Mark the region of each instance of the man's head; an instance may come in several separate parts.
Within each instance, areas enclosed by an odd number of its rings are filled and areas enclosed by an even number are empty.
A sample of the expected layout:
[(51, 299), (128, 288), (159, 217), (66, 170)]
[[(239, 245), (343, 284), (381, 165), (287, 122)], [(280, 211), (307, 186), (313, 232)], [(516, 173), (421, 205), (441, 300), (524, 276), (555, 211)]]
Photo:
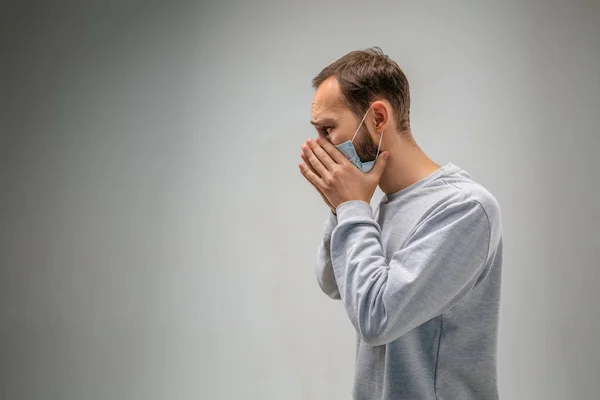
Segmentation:
[(313, 86), (316, 90), (312, 106), (312, 121), (320, 135), (337, 145), (352, 138), (365, 114), (367, 115), (353, 142), (357, 152), (362, 161), (373, 161), (376, 156), (380, 135), (389, 127), (398, 132), (410, 133), (409, 113), (410, 99), (408, 82), (400, 67), (378, 48), (366, 49), (368, 50), (350, 52), (325, 68), (313, 79)]

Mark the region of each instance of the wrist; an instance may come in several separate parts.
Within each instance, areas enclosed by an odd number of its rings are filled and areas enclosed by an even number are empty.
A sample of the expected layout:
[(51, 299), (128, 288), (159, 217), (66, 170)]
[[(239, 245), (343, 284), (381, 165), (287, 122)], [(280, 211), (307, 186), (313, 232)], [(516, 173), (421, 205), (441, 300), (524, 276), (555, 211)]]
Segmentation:
[(341, 203), (336, 209), (336, 215), (339, 221), (343, 221), (349, 218), (357, 217), (362, 218), (373, 218), (373, 211), (370, 203), (366, 202), (362, 200), (351, 200)]

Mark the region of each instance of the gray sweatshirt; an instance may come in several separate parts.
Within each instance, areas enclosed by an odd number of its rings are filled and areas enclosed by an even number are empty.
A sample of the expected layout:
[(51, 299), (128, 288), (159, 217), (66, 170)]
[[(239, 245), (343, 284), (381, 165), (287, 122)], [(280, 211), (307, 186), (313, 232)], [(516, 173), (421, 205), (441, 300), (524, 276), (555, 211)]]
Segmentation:
[(368, 202), (352, 201), (341, 204), (326, 222), (324, 237), (317, 254), (317, 280), (323, 292), (333, 299), (341, 299), (346, 312), (357, 333), (357, 342), (353, 398), (359, 400), (487, 400), (498, 399), (496, 361), (502, 258), (502, 230), (499, 204), (489, 192), (471, 179), (469, 174), (450, 162), (426, 178), (396, 193), (384, 196), (374, 212)]

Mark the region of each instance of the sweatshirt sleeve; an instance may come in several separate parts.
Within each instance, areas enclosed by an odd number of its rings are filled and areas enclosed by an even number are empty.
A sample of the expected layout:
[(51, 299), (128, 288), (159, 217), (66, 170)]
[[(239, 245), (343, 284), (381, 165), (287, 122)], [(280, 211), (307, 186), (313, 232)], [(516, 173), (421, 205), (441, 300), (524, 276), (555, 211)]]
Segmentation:
[(333, 270), (343, 304), (352, 323), (363, 340), (372, 345), (386, 344), (402, 336), (414, 328), (445, 311), (462, 299), (473, 287), (482, 269), (488, 254), (490, 238), (490, 224), (483, 207), (477, 201), (462, 201), (447, 206), (429, 216), (417, 226), (402, 248), (393, 254), (388, 262), (383, 253), (380, 227), (373, 218), (370, 204), (360, 201), (348, 201), (337, 208), (338, 226), (333, 230), (331, 242)]
[(337, 216), (330, 211), (330, 215), (325, 224), (323, 237), (321, 242), (317, 251), (316, 268), (316, 273), (317, 281), (322, 291), (332, 299), (340, 299), (340, 295), (334, 273), (331, 261), (331, 251), (330, 253), (331, 236), (334, 229), (337, 225)]

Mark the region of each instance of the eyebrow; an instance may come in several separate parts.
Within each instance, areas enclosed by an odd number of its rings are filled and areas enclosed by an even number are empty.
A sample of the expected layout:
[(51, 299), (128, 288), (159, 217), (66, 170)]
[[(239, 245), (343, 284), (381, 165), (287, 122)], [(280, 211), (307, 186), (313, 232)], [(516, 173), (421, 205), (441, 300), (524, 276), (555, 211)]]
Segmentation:
[(335, 125), (337, 121), (333, 118), (325, 118), (321, 120), (312, 120), (310, 121), (312, 125), (318, 126), (329, 125)]

